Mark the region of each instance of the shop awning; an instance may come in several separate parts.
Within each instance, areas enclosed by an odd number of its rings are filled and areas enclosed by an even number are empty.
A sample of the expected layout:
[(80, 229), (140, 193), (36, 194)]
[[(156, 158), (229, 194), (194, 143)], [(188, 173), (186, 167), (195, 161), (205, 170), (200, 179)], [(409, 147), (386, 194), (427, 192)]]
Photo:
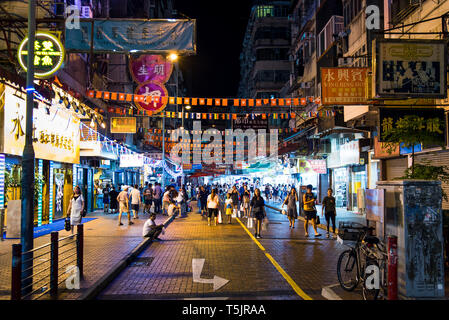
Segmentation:
[(80, 157), (96, 157), (111, 160), (118, 160), (118, 156), (114, 153), (112, 151), (112, 146), (109, 147), (109, 151), (107, 146), (106, 148), (100, 141), (80, 141)]
[(353, 128), (341, 127), (335, 127), (330, 129), (326, 130), (314, 135), (314, 138), (324, 139), (328, 139), (339, 138), (341, 135), (346, 136), (357, 134), (362, 135), (362, 138), (369, 138), (370, 131), (361, 130)]

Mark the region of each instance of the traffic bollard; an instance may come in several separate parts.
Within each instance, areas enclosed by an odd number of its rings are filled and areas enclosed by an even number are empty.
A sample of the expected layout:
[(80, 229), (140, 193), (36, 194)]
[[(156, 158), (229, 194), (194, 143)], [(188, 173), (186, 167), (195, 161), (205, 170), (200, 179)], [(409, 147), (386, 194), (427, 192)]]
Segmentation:
[(58, 269), (59, 249), (58, 236), (58, 232), (51, 232), (51, 245), (50, 278), (50, 294), (52, 297), (56, 297), (58, 292)]
[(388, 300), (398, 300), (398, 279), (397, 272), (398, 268), (397, 261), (398, 263), (397, 250), (397, 236), (389, 236), (388, 239)]
[(83, 224), (79, 224), (81, 225), (77, 225), (77, 235), (76, 240), (77, 260), (77, 265), (79, 272), (80, 278), (83, 278), (83, 253), (84, 237)]
[(22, 244), (12, 244), (12, 264), (11, 287), (11, 300), (21, 300), (21, 285), (22, 251)]

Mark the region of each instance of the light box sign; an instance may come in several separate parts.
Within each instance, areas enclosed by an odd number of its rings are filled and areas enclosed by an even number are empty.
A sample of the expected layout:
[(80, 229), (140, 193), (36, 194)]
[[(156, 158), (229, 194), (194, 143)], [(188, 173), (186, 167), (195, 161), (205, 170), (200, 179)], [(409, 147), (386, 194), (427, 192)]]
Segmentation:
[(136, 133), (136, 118), (134, 117), (111, 117), (110, 124), (110, 132), (113, 133)]
[(144, 159), (142, 155), (136, 154), (122, 154), (120, 157), (120, 167), (143, 167), (144, 163)]
[(366, 80), (368, 68), (352, 68), (341, 67), (337, 68), (321, 68), (322, 105), (361, 105), (366, 104)]
[(376, 97), (385, 98), (440, 98), (442, 99), (447, 97), (447, 44), (442, 40), (424, 40), (383, 39), (379, 40), (375, 40), (373, 47), (373, 71), (374, 75), (373, 88)]
[(317, 160), (298, 160), (297, 172), (301, 174), (312, 173), (322, 174), (326, 174), (327, 172), (327, 167), (326, 160), (319, 159)]
[(195, 53), (196, 49), (195, 38), (196, 20), (170, 19), (163, 20), (161, 19), (156, 20), (136, 19), (129, 20), (121, 19), (111, 19), (105, 20), (96, 19), (89, 21), (80, 21), (80, 29), (65, 29), (66, 49), (75, 52), (90, 52), (91, 46), (92, 24), (93, 26), (93, 48), (94, 52), (125, 53), (143, 51), (141, 52), (173, 51), (177, 51), (181, 53)]
[(341, 166), (350, 165), (356, 165), (360, 163), (360, 158), (359, 141), (355, 140), (348, 143), (346, 143), (340, 146), (340, 162)]
[[(57, 71), (62, 65), (65, 55), (64, 47), (61, 42), (56, 36), (49, 33), (38, 31), (35, 36), (34, 49), (34, 60), (35, 78), (45, 78), (49, 77)], [(28, 37), (25, 37), (19, 45), (18, 50), (18, 61), (23, 70), (27, 71), (28, 45)]]
[[(34, 141), (33, 145), (36, 158), (68, 163), (79, 163), (80, 157), (80, 133), (79, 129), (80, 121), (62, 108), (61, 109), (53, 99), (51, 107), (39, 102), (39, 107), (33, 111)], [(4, 121), (3, 136), (3, 148), (2, 153), (14, 155), (22, 156), (25, 143), (26, 101), (14, 95), (15, 90), (6, 85), (5, 92)]]

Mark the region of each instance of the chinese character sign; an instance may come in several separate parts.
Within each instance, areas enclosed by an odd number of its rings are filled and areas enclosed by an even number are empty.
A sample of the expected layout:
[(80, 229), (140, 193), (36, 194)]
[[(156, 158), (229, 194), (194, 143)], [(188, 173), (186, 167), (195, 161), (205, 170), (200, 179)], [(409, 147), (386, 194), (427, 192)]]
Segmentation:
[[(135, 94), (140, 95), (145, 97), (146, 101), (135, 101), (138, 106), (151, 114), (153, 113), (157, 113), (163, 110), (167, 104), (168, 93), (165, 87), (161, 84), (153, 81), (149, 81), (140, 85), (136, 88)], [(152, 100), (147, 97), (153, 97)], [(165, 96), (165, 100), (163, 99)]]
[(171, 75), (173, 67), (173, 64), (168, 61), (163, 56), (159, 55), (143, 55), (135, 59), (130, 59), (130, 70), (133, 78), (138, 84), (143, 83), (147, 81), (153, 81), (161, 83), (166, 83), (169, 79)]
[[(34, 44), (34, 58), (35, 78), (47, 78), (57, 71), (61, 66), (64, 60), (65, 51), (63, 45), (57, 37), (51, 34), (43, 32), (37, 32)], [(28, 47), (28, 38), (23, 39), (18, 48), (18, 59), (19, 63), (24, 70), (27, 71)]]
[(377, 97), (434, 98), (444, 98), (447, 96), (446, 85), (447, 46), (445, 42), (436, 40), (399, 40), (383, 39), (377, 42), (373, 49), (377, 50), (373, 64), (375, 92)]
[(398, 120), (408, 115), (415, 115), (424, 119), (422, 126), (416, 129), (418, 130), (425, 130), (435, 135), (435, 143), (438, 144), (445, 141), (445, 129), (444, 122), (440, 120), (445, 118), (444, 109), (433, 109), (429, 108), (425, 109), (423, 108), (419, 109), (415, 108), (412, 109), (408, 108), (379, 108), (379, 115), (380, 124), (379, 129), (379, 141), (384, 142), (383, 133), (397, 127)]
[(110, 132), (113, 133), (136, 133), (136, 118), (132, 117), (112, 117), (110, 121)]
[(366, 84), (367, 68), (321, 68), (322, 99), (322, 105), (355, 105), (366, 104), (365, 89)]

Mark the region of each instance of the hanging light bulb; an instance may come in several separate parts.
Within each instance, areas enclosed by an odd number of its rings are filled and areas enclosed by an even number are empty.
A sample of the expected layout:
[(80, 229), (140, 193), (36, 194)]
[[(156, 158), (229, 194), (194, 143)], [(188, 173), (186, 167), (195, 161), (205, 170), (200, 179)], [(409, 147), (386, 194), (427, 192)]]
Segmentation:
[(106, 126), (105, 122), (103, 122), (102, 121), (101, 126), (103, 129), (107, 127)]
[(94, 128), (95, 126), (95, 122), (94, 124), (93, 118), (90, 123), (90, 127)]

